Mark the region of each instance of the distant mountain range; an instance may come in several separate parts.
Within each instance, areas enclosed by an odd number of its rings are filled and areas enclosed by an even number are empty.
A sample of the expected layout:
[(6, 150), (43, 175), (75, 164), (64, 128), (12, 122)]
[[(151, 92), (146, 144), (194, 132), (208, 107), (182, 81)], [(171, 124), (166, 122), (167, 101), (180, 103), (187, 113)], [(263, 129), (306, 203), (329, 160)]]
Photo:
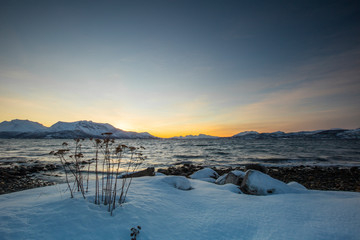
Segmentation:
[(170, 139), (212, 139), (221, 138), (219, 137), (213, 136), (202, 134), (198, 134), (200, 135), (195, 135), (179, 136), (173, 137)]
[[(102, 133), (112, 133), (111, 138), (132, 139), (153, 139), (158, 138), (146, 132), (139, 133), (135, 132), (121, 130), (107, 123), (97, 123), (90, 121), (62, 122), (60, 121), (50, 127), (46, 127), (39, 123), (27, 120), (16, 120), (0, 122), (0, 138), (24, 138), (49, 139), (90, 138), (90, 137), (97, 138), (103, 137)], [(250, 131), (240, 132), (230, 138), (247, 139), (295, 138), (302, 138), (325, 139), (333, 138), (338, 139), (360, 139), (360, 128), (357, 129), (350, 130), (344, 129), (337, 129), (310, 131), (306, 131), (287, 133), (281, 131), (270, 133), (259, 133), (255, 131)], [(212, 136), (203, 134), (197, 135), (188, 135), (184, 137), (180, 136), (171, 138), (172, 139), (216, 139), (221, 137)]]
[(97, 123), (90, 121), (62, 122), (59, 121), (50, 127), (46, 127), (39, 123), (27, 120), (20, 120), (16, 119), (11, 121), (5, 121), (0, 124), (0, 138), (43, 138), (47, 139), (56, 138), (64, 139), (75, 138), (91, 138), (89, 137), (97, 138), (104, 137), (101, 133), (112, 133), (111, 138), (134, 139), (146, 139), (157, 138), (146, 132), (140, 133), (128, 131), (124, 131), (116, 128), (109, 124), (105, 123)]
[(304, 131), (287, 133), (279, 131), (271, 133), (259, 133), (255, 131), (248, 131), (239, 133), (233, 136), (233, 138), (254, 139), (260, 139), (283, 138), (302, 138), (325, 139), (333, 138), (338, 139), (360, 139), (360, 128), (351, 130), (343, 129), (336, 129), (324, 130), (308, 131)]

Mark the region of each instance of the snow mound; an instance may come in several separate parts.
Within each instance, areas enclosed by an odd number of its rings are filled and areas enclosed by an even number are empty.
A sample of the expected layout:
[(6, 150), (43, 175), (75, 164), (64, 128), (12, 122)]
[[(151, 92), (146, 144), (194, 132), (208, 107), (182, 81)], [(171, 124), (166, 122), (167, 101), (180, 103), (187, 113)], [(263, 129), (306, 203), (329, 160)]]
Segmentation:
[(297, 182), (291, 181), (293, 182), (289, 182), (287, 185), (295, 189), (302, 190), (307, 190), (307, 188), (301, 184)]
[(217, 172), (210, 168), (205, 168), (196, 172), (189, 176), (191, 177), (189, 178), (201, 180), (209, 182), (213, 182), (214, 183), (215, 181), (219, 176)]
[(256, 170), (248, 170), (243, 181), (241, 185), (241, 190), (245, 193), (256, 195), (266, 195), (275, 194), (292, 193), (296, 193), (301, 191), (298, 185), (294, 186), (296, 184), (291, 184), (289, 185), (279, 180), (273, 178), (268, 175)]
[(178, 189), (183, 190), (190, 190), (192, 189), (190, 181), (186, 178), (182, 176), (166, 176), (161, 180), (168, 184)]

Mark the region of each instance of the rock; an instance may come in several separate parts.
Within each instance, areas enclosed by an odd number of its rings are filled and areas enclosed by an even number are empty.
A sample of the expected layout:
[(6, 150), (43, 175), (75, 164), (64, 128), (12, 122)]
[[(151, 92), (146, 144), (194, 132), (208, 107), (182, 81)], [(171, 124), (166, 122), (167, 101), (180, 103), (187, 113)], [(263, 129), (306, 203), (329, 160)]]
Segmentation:
[(234, 174), (233, 172), (230, 172), (227, 176), (225, 180), (225, 184), (231, 183), (232, 184), (238, 185), (240, 186), (242, 182), (243, 178)]
[(258, 164), (248, 164), (246, 165), (245, 166), (245, 171), (252, 169), (252, 170), (256, 170), (262, 172), (266, 174), (269, 172), (268, 168), (265, 167), (265, 166)]
[(228, 175), (228, 173), (224, 174), (218, 178), (215, 182), (216, 184), (220, 185), (224, 185), (227, 177)]
[(155, 174), (155, 172), (154, 167), (150, 167), (144, 170), (128, 174), (120, 176), (123, 178), (139, 177), (148, 176), (154, 176)]
[(234, 184), (240, 186), (245, 176), (245, 172), (237, 170), (235, 170), (230, 172), (226, 174), (225, 174), (218, 178), (215, 182), (216, 184), (223, 185), (229, 183)]
[(219, 176), (217, 172), (210, 168), (205, 168), (196, 172), (189, 176), (191, 177), (189, 178), (201, 180), (209, 182), (215, 182), (215, 181)]
[(255, 170), (248, 170), (242, 183), (240, 188), (243, 193), (254, 195), (266, 195), (286, 193), (294, 193), (302, 191), (295, 187), (295, 188), (290, 186), (285, 183), (271, 177), (259, 171)]

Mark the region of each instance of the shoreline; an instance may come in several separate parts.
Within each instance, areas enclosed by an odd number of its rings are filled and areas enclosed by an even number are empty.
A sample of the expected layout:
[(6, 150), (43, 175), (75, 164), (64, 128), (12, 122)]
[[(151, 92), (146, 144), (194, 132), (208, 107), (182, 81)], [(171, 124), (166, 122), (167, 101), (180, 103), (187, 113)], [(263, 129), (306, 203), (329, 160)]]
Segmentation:
[[(360, 192), (360, 167), (318, 166), (303, 166), (265, 167), (260, 165), (270, 176), (286, 183), (293, 181), (295, 181), (303, 185), (310, 190), (344, 191)], [(59, 182), (43, 180), (38, 178), (35, 174), (42, 174), (44, 177), (53, 174), (53, 170), (59, 167), (50, 166), (45, 166), (39, 166), (36, 168), (16, 167), (9, 168), (1, 167), (0, 170), (0, 195), (34, 188), (58, 184)], [(166, 168), (157, 169), (158, 172), (168, 175), (175, 175), (188, 177), (195, 172), (205, 167), (202, 166), (198, 166), (190, 164), (185, 164), (183, 165), (177, 165)], [(227, 173), (233, 170), (240, 170), (244, 171), (253, 167), (245, 166), (222, 168), (211, 167), (221, 175)]]

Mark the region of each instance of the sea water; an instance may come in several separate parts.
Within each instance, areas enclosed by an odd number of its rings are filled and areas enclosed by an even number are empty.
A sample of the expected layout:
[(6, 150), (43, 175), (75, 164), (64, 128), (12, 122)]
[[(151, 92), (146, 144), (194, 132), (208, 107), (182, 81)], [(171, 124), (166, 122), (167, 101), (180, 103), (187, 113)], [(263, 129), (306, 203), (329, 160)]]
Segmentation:
[[(142, 152), (147, 158), (144, 162), (141, 168), (151, 167), (160, 168), (187, 163), (197, 165), (223, 167), (234, 167), (251, 163), (259, 163), (268, 166), (296, 166), (300, 165), (343, 166), (360, 166), (360, 140), (328, 139), (249, 139), (221, 138), (219, 139), (176, 140), (172, 139), (143, 139), (115, 140), (115, 144), (122, 144), (137, 147), (144, 146)], [(54, 139), (0, 139), (0, 166), (5, 166), (10, 163), (14, 164), (39, 163), (49, 164), (50, 163), (59, 163), (59, 159), (55, 156), (49, 155), (49, 152), (63, 148), (61, 143), (68, 142), (70, 149), (74, 149), (74, 140)], [(84, 155), (84, 160), (94, 158), (95, 153), (93, 143), (89, 139), (81, 142)]]

